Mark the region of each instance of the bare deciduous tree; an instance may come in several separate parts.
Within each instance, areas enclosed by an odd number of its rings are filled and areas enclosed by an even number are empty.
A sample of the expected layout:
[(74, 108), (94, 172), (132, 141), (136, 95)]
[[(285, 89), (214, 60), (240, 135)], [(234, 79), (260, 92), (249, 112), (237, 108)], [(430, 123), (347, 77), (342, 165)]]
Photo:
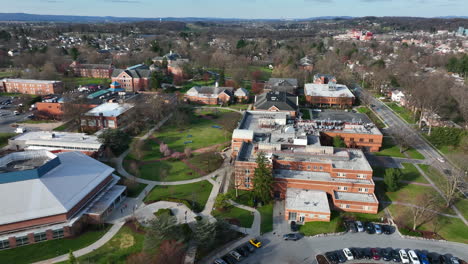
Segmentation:
[(429, 193), (425, 193), (417, 196), (414, 203), (415, 206), (411, 207), (411, 211), (413, 226), (413, 230), (416, 230), (417, 227), (424, 223), (434, 218), (437, 214), (437, 210), (439, 207), (439, 201), (436, 195)]

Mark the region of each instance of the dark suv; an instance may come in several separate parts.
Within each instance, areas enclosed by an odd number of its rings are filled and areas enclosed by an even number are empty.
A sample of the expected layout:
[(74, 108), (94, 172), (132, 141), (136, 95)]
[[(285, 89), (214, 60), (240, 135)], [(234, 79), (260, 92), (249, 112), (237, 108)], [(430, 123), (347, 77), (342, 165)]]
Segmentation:
[(295, 221), (291, 221), (290, 226), (292, 232), (297, 232), (299, 228)]

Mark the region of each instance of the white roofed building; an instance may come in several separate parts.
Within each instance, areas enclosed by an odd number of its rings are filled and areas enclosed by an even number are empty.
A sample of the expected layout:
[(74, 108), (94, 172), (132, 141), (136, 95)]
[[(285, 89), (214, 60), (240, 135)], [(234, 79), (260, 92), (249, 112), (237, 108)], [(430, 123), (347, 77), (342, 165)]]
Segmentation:
[[(0, 200), (9, 202), (0, 203), (0, 244), (2, 249), (24, 245), (57, 238), (72, 236), (78, 233), (83, 224), (94, 220), (99, 221), (107, 216), (125, 197), (126, 186), (116, 185), (120, 178), (113, 174), (114, 169), (79, 152), (71, 152), (61, 153), (56, 155), (47, 151), (37, 150), (35, 151), (15, 152), (0, 158)], [(97, 214), (93, 207), (97, 204), (102, 204), (105, 196), (107, 208), (102, 208)]]
[(346, 85), (338, 84), (331, 81), (325, 84), (319, 83), (309, 83), (305, 84), (304, 90), (304, 94), (308, 103), (317, 106), (330, 106), (347, 107), (351, 107), (355, 100), (354, 94), (350, 91)]
[(81, 117), (81, 126), (83, 131), (96, 131), (105, 128), (110, 128), (114, 129), (126, 124), (127, 117), (131, 112), (134, 108), (134, 104), (124, 103), (104, 103), (92, 109), (86, 113)]

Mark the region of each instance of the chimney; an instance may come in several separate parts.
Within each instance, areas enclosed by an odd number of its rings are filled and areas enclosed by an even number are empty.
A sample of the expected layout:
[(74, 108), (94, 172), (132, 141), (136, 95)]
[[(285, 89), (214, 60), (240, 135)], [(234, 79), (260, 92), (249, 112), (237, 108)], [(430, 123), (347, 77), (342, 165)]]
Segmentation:
[(217, 80), (215, 83), (215, 87), (219, 87), (219, 84)]

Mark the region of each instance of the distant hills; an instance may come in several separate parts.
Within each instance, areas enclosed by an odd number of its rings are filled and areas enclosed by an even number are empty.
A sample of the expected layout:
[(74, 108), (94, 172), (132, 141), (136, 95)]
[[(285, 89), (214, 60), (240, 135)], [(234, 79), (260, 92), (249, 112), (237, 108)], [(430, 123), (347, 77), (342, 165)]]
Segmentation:
[(351, 19), (354, 17), (346, 16), (326, 16), (298, 19), (250, 19), (228, 18), (195, 17), (183, 17), (179, 18), (175, 17), (151, 18), (123, 17), (103, 16), (82, 16), (60, 15), (42, 15), (22, 13), (0, 13), (0, 21), (10, 21), (33, 22), (62, 22), (87, 23), (110, 22), (118, 23), (127, 22), (154, 21), (178, 21), (182, 22), (209, 21), (296, 21), (319, 20), (344, 19)]
[[(175, 17), (151, 18), (125, 17), (101, 16), (84, 16), (62, 15), (44, 15), (21, 13), (0, 13), (0, 21), (38, 22), (60, 22), (83, 23), (94, 23), (111, 22), (116, 23), (150, 21), (171, 21), (188, 22), (203, 21), (201, 22), (216, 21), (232, 22), (239, 21), (273, 21), (301, 21), (324, 20), (343, 20), (357, 18), (350, 16), (323, 16), (306, 18), (296, 19), (250, 19), (228, 18), (198, 17), (183, 17), (179, 18)], [(446, 19), (461, 18), (468, 18), (468, 16), (441, 16), (436, 18)]]

